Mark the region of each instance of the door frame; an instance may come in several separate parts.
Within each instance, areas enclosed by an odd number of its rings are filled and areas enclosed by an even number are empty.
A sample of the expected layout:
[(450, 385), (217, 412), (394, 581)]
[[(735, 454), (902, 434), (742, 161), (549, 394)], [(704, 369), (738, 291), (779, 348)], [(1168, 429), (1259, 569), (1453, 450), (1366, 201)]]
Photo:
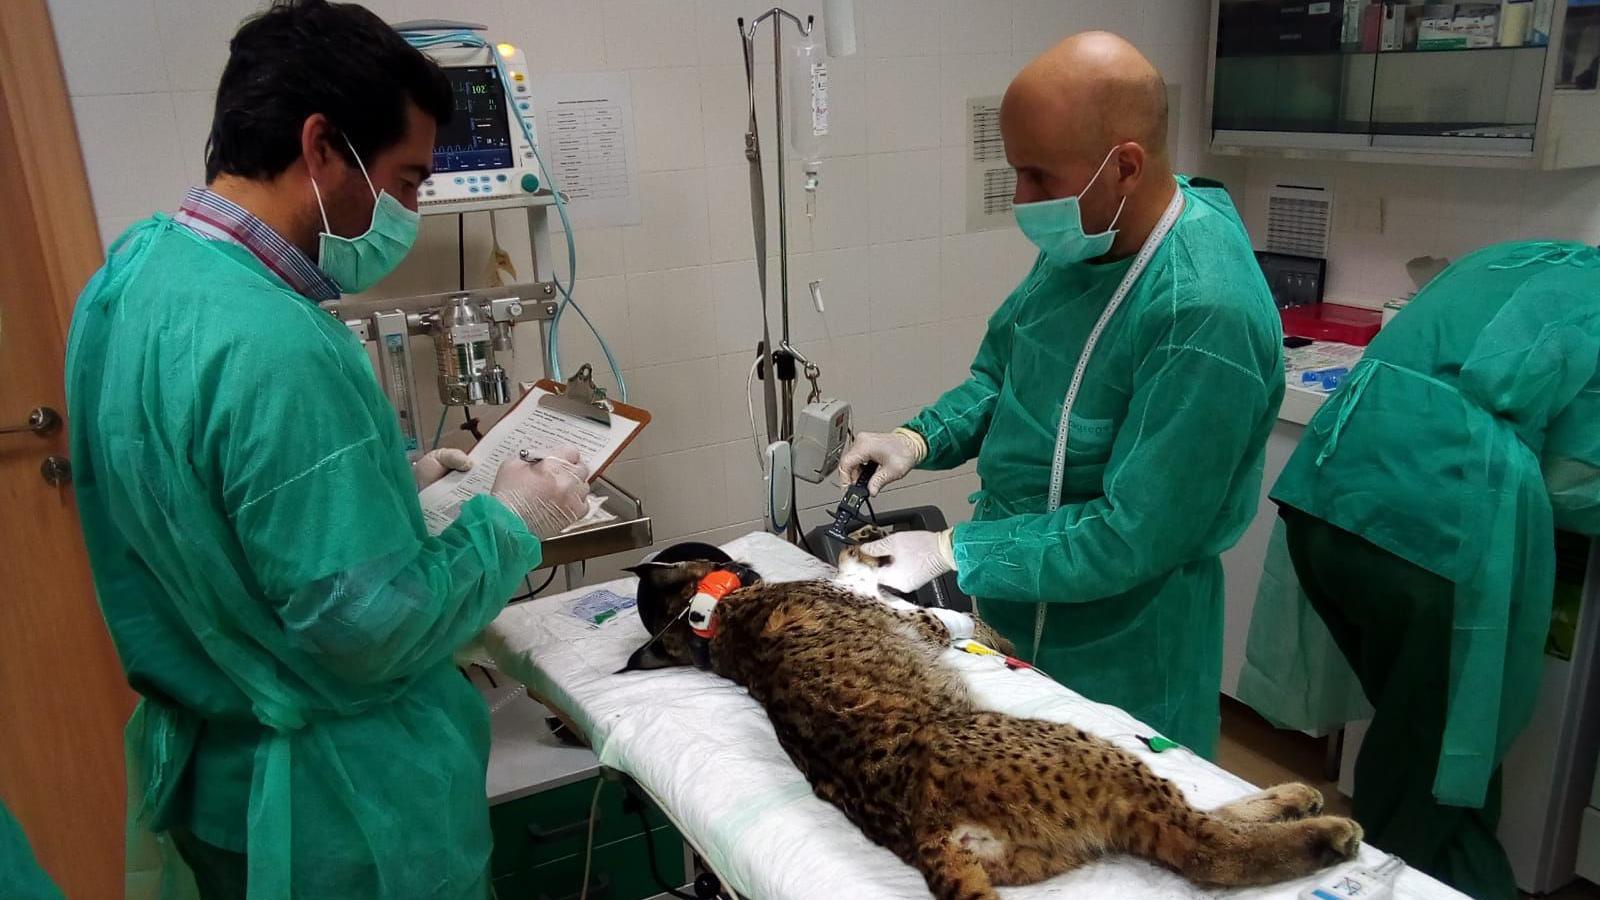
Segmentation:
[(8, 124), (16, 136), (22, 155), (21, 179), (26, 187), (32, 217), (38, 224), (50, 289), (48, 298), (55, 308), (64, 346), (77, 295), (88, 278), (102, 264), (103, 252), (64, 74), (46, 0), (6, 0), (0, 4), (0, 89), (6, 93), (11, 120)]
[[(10, 811), (21, 824), (39, 861), (69, 898), (123, 896), (124, 785), (120, 731), (135, 698), (126, 682), (97, 606), (70, 490), (58, 488), (38, 508), (62, 519), (41, 530), (55, 540), (75, 542), (46, 559), (20, 557), (10, 562), (57, 589), (49, 594), (0, 589), (11, 627), (23, 626), (6, 637), (27, 643), (6, 678), (6, 708), (18, 716), (15, 722), (0, 722), (13, 759), (0, 759), (0, 779)], [(20, 292), (4, 298), (19, 323), (6, 329), (7, 351), (46, 357), (54, 375), (3, 385), (6, 416), (41, 400), (65, 410), (60, 370), (77, 295), (102, 261), (101, 242), (56, 39), (45, 0), (0, 0), (0, 134), (8, 161), (16, 151), (4, 215), (8, 232), (25, 235), (25, 246), (0, 248), (0, 253), (15, 253), (29, 269), (27, 287), (0, 284), (0, 290)], [(58, 432), (23, 453), (65, 453), (65, 437)], [(53, 377), (56, 383), (36, 396), (19, 396), (38, 389)], [(35, 474), (27, 489), (47, 490)]]

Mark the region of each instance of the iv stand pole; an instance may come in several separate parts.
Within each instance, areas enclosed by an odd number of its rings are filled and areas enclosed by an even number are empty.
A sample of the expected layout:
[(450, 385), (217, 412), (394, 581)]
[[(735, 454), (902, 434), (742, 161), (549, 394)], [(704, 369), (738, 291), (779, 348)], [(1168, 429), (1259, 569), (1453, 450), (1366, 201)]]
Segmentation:
[[(794, 360), (788, 349), (790, 344), (785, 153), (784, 139), (782, 26), (784, 17), (793, 22), (802, 35), (810, 35), (814, 19), (808, 16), (805, 22), (786, 10), (775, 7), (751, 21), (747, 29), (743, 18), (738, 19), (750, 98), (746, 151), (750, 166), (752, 208), (758, 275), (761, 285), (766, 376), (764, 381), (764, 403), (769, 441), (774, 433), (780, 441), (792, 441), (793, 432)], [(773, 345), (767, 318), (766, 208), (754, 92), (754, 41), (757, 28), (770, 17), (773, 22), (776, 169), (777, 173), (781, 343)], [(791, 543), (798, 543), (799, 529), (792, 471), (788, 490), (791, 498), (787, 537)]]

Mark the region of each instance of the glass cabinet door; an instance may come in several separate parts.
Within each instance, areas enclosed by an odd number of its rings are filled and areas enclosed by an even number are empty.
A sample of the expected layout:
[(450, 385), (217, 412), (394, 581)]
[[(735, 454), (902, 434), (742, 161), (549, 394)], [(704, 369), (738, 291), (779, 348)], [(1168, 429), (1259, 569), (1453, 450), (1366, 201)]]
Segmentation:
[[(1549, 22), (1535, 16), (1536, 3), (1408, 3), (1403, 0), (1221, 0), (1213, 88), (1213, 129), (1228, 143), (1339, 148), (1378, 147), (1510, 155), (1531, 153), (1545, 71)], [(1591, 85), (1600, 50), (1600, 16), (1595, 17), (1593, 30), (1575, 34), (1570, 23), (1562, 49), (1571, 48), (1573, 79), (1581, 78), (1587, 65)]]

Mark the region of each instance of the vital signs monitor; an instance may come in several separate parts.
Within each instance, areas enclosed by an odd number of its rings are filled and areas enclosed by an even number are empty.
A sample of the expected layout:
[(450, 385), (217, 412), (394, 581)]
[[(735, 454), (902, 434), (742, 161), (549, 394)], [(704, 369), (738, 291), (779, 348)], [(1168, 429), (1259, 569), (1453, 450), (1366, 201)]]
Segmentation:
[[(451, 121), (438, 130), (432, 160), (433, 176), (421, 186), (419, 204), (438, 212), (451, 204), (532, 194), (541, 188), (534, 152), (515, 116), (519, 114), (531, 124), (534, 117), (532, 94), (525, 54), (512, 44), (502, 43), (481, 47), (443, 46), (426, 48), (425, 52), (441, 65), (451, 84), (455, 107)], [(477, 30), (482, 26), (428, 22), (396, 25), (400, 31), (427, 31), (447, 26)]]

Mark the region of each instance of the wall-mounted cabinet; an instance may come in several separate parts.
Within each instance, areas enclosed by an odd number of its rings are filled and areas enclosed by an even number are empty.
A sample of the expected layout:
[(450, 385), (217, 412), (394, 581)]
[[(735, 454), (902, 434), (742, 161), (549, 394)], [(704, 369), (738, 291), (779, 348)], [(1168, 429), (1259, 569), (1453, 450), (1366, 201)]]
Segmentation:
[(1214, 0), (1208, 109), (1212, 152), (1548, 168), (1600, 165), (1600, 92), (1595, 91), (1600, 59), (1600, 0), (1526, 0), (1484, 3), (1409, 3), (1401, 0)]

